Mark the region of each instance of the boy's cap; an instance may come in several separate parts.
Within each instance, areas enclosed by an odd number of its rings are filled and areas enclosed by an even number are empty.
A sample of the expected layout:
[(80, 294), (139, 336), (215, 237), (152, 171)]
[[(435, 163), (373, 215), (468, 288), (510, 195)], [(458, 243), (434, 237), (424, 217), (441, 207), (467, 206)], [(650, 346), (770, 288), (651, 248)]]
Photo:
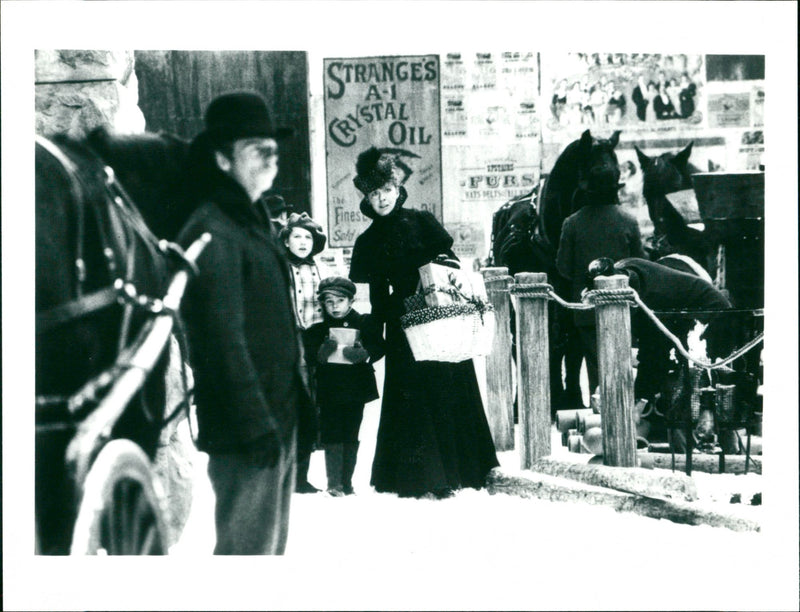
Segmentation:
[(329, 277), (321, 280), (317, 293), (320, 298), (327, 294), (337, 295), (351, 299), (355, 297), (356, 291), (356, 287), (354, 283), (348, 279), (343, 277)]

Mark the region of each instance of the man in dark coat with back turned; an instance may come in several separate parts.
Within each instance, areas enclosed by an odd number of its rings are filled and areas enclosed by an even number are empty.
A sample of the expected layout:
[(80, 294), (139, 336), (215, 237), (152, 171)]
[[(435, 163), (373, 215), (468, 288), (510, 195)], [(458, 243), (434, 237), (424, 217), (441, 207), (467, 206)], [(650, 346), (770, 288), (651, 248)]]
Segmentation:
[[(557, 271), (570, 282), (570, 300), (580, 301), (581, 292), (586, 286), (586, 270), (590, 262), (601, 257), (608, 257), (614, 260), (634, 256), (643, 258), (644, 254), (638, 222), (620, 208), (616, 182), (620, 175), (617, 169), (615, 179), (607, 191), (587, 192), (585, 205), (563, 221), (556, 261)], [(591, 394), (598, 384), (595, 316), (593, 311), (575, 310), (573, 316), (583, 347)], [(575, 197), (585, 197), (579, 191)]]
[(270, 187), (277, 173), (277, 140), (287, 135), (289, 130), (274, 128), (264, 99), (256, 93), (238, 92), (220, 96), (210, 103), (205, 116), (206, 129), (191, 143), (198, 206), (182, 231), (178, 241), (185, 247), (206, 231), (213, 237), (197, 263), (200, 273), (189, 286), (183, 309), (189, 337), (191, 363), (195, 371), (198, 430), (197, 448), (209, 454), (208, 474), (216, 497), (215, 517), (216, 533), (215, 554), (283, 554), (288, 532), (290, 502), (295, 480), (298, 414), (309, 401), (299, 373), (299, 340), (290, 303), (287, 268), (260, 195)]
[[(608, 258), (599, 258), (588, 265), (587, 278), (589, 282), (600, 275), (622, 274), (628, 276), (630, 287), (637, 291), (643, 303), (653, 311), (706, 311), (693, 317), (665, 317), (665, 326), (686, 345), (687, 336), (695, 324), (695, 319), (708, 325), (703, 337), (707, 340), (709, 357), (727, 356), (730, 346), (726, 338), (725, 319), (716, 319), (708, 312), (730, 309), (732, 305), (728, 299), (708, 281), (696, 275), (677, 270), (670, 266), (640, 258), (633, 257), (614, 262)], [(639, 308), (631, 314), (632, 335), (639, 341), (637, 374), (634, 387), (635, 398), (653, 399), (662, 390), (670, 368), (670, 352), (674, 345)]]

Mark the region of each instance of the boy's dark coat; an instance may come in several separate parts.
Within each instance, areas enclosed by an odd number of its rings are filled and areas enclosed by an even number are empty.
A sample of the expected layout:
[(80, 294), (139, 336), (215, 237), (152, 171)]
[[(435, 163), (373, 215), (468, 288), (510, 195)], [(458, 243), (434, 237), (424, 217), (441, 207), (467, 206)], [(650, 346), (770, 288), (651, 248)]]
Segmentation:
[[(312, 326), (304, 332), (305, 356), (310, 368), (316, 369), (317, 402), (322, 405), (346, 402), (365, 403), (378, 399), (379, 396), (372, 364), (383, 356), (384, 352), (381, 338), (375, 328), (375, 321), (368, 315), (352, 310), (342, 319), (336, 320), (325, 314), (325, 320)], [(360, 330), (361, 343), (370, 355), (370, 361), (358, 364), (318, 363), (317, 353), (332, 327), (342, 327)]]

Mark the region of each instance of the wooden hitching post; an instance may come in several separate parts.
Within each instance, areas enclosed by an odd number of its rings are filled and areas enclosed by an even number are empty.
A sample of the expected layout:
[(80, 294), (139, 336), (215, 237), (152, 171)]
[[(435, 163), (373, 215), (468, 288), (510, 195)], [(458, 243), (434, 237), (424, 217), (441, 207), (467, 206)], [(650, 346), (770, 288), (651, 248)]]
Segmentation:
[(488, 299), (494, 308), (495, 318), (495, 331), (491, 353), (486, 358), (487, 417), (495, 446), (498, 451), (505, 451), (514, 449), (514, 431), (513, 408), (512, 359), (511, 351), (512, 343), (510, 324), (510, 301), (509, 290), (512, 280), (508, 275), (508, 267), (491, 267), (482, 269)]
[[(636, 434), (633, 417), (633, 376), (631, 358), (631, 329), (629, 301), (605, 302), (595, 304), (599, 379), (601, 406), (604, 464), (609, 466), (636, 467)], [(628, 277), (621, 274), (608, 277), (597, 277), (594, 281), (594, 290), (628, 289)]]
[[(548, 276), (543, 273), (517, 273), (515, 277), (515, 287), (511, 287), (517, 298), (516, 305), (518, 410), (521, 435), (520, 459), (521, 469), (529, 469), (536, 459), (551, 454), (551, 430), (548, 321), (548, 298), (545, 291)], [(541, 290), (525, 290), (522, 285), (541, 285)]]

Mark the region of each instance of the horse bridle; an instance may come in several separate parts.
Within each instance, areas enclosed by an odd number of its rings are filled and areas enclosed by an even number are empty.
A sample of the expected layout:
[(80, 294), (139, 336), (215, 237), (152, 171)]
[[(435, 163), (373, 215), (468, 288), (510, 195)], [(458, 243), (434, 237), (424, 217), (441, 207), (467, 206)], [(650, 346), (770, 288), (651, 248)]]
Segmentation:
[[(134, 283), (137, 238), (147, 249), (156, 265), (158, 274), (166, 276), (166, 256), (175, 256), (193, 272), (197, 272), (196, 265), (186, 259), (180, 246), (165, 240), (159, 241), (149, 229), (134, 203), (109, 166), (103, 165), (104, 178), (102, 182), (107, 204), (108, 220), (113, 234), (120, 237), (122, 244), (112, 244), (99, 206), (93, 206), (107, 272), (113, 283), (90, 293), (85, 292), (87, 274), (84, 256), (84, 242), (86, 231), (86, 217), (84, 206), (87, 190), (76, 165), (60, 147), (48, 139), (37, 135), (36, 140), (63, 168), (68, 178), (70, 193), (76, 206), (77, 224), (74, 267), (76, 279), (73, 299), (36, 314), (36, 335), (44, 334), (65, 324), (117, 304), (125, 305), (117, 349), (118, 356), (122, 355), (126, 344), (133, 308), (159, 315), (167, 311), (160, 298), (152, 298), (139, 293)], [(84, 405), (97, 397), (98, 393), (110, 383), (116, 368), (121, 366), (116, 365), (87, 382), (71, 398), (37, 396), (37, 405), (66, 405), (68, 412), (75, 415)], [(182, 363), (182, 376), (187, 397), (189, 393), (184, 363)], [(185, 344), (179, 335), (180, 351), (185, 354)], [(165, 422), (170, 420), (179, 413), (180, 406)], [(124, 276), (116, 275), (121, 268)], [(177, 313), (172, 313), (180, 325)], [(149, 411), (145, 410), (146, 415), (150, 418)]]
[[(73, 300), (36, 314), (37, 335), (45, 333), (64, 324), (118, 303), (125, 303), (129, 312), (132, 306), (153, 307), (158, 301), (139, 295), (134, 285), (136, 235), (165, 271), (161, 258), (155, 252), (157, 248), (163, 252), (169, 249), (166, 244), (162, 245), (147, 227), (140, 214), (110, 167), (104, 166), (105, 177), (103, 184), (109, 206), (108, 222), (112, 225), (112, 233), (120, 238), (124, 243), (116, 245), (112, 244), (99, 208), (93, 207), (108, 275), (114, 280), (112, 284), (87, 294), (85, 288), (87, 273), (84, 255), (84, 242), (86, 230), (86, 215), (83, 203), (87, 191), (76, 165), (54, 142), (37, 135), (36, 140), (63, 168), (68, 178), (70, 193), (76, 205), (77, 225), (75, 240), (75, 259), (74, 266), (76, 278)], [(122, 267), (125, 276), (118, 277), (117, 272)], [(124, 343), (125, 331), (123, 326), (121, 342)]]

